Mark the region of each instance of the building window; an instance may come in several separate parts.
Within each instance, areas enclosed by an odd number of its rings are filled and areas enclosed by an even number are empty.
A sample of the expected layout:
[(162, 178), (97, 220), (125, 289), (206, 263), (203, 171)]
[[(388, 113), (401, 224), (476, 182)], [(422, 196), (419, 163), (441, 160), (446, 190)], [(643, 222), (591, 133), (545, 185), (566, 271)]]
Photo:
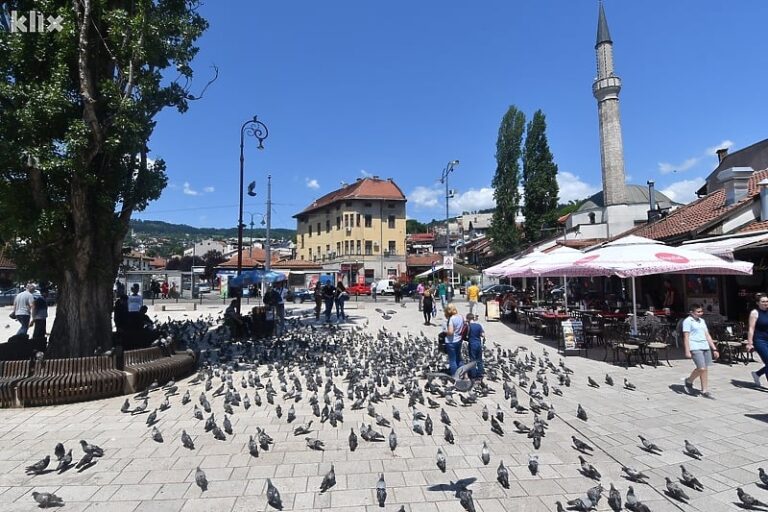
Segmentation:
[(309, 258), (312, 259), (313, 255), (311, 246), (308, 250)]
[(350, 201), (346, 201), (345, 203), (345, 207), (346, 206), (348, 207), (352, 205), (352, 202)]
[(368, 207), (366, 208), (372, 207), (372, 203), (370, 202), (365, 202), (364, 205), (364, 207)]
[(337, 242), (336, 245), (336, 255), (341, 255), (341, 242)]
[(330, 244), (326, 244), (326, 255), (327, 253), (330, 257), (331, 248)]
[(356, 227), (360, 228), (361, 218), (361, 214), (357, 213), (359, 214), (356, 214)]
[(342, 217), (338, 216), (336, 218), (336, 229), (339, 230), (341, 229), (341, 218)]
[(392, 255), (396, 254), (396, 241), (390, 240), (388, 243), (388, 251), (390, 255)]
[(312, 226), (310, 223), (308, 231), (308, 236), (311, 237), (312, 237), (312, 231), (313, 233)]
[(390, 208), (394, 208), (395, 206), (395, 204), (391, 202), (389, 203), (387, 203), (387, 207)]
[(344, 254), (347, 255), (350, 253), (349, 246), (349, 240), (345, 240), (344, 243)]
[(321, 254), (321, 247), (319, 246), (317, 246), (317, 250), (316, 255), (319, 257)]
[(301, 249), (304, 249), (304, 236), (302, 233), (301, 238)]
[(317, 226), (317, 230), (318, 236), (321, 232), (321, 223), (319, 222), (318, 221), (316, 225)]
[(356, 242), (356, 254), (359, 255), (361, 254), (361, 242), (362, 241), (358, 240)]
[(395, 227), (395, 216), (393, 215), (389, 215), (388, 218), (388, 228), (390, 229), (394, 229)]
[(367, 241), (369, 240), (365, 241), (365, 255), (372, 255), (372, 241)]
[(365, 217), (365, 227), (367, 228), (371, 228), (372, 226), (372, 215), (368, 214), (366, 214)]

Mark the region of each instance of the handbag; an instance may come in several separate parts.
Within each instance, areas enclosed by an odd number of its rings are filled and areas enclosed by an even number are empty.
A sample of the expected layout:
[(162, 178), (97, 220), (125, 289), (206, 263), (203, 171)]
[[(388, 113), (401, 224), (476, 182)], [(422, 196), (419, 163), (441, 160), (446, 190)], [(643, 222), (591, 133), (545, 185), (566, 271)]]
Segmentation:
[(12, 311), (9, 315), (10, 318), (14, 320), (17, 318), (15, 311)]

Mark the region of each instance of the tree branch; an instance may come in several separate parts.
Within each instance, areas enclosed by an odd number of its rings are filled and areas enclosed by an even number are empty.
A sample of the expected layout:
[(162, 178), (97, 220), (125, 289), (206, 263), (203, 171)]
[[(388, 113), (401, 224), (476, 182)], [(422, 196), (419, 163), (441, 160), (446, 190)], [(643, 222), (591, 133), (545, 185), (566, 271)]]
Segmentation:
[[(99, 122), (96, 110), (95, 88), (91, 71), (91, 50), (88, 37), (89, 27), (92, 22), (91, 0), (73, 0), (75, 12), (83, 17), (80, 21), (78, 47), (78, 72), (80, 84), (80, 93), (83, 99), (83, 119), (91, 129), (93, 144), (84, 164), (88, 164), (100, 150), (103, 142), (103, 132)], [(82, 5), (82, 12), (77, 8)]]

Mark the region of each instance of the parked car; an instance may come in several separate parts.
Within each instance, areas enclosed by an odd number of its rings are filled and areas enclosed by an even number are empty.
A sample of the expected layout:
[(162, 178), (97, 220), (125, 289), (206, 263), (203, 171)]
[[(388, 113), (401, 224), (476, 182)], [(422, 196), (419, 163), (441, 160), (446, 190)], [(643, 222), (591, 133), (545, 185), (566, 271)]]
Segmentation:
[(15, 297), (21, 290), (21, 288), (16, 287), (12, 288), (0, 291), (0, 306), (8, 306), (13, 304)]
[(353, 283), (346, 288), (348, 293), (351, 295), (371, 295), (371, 285), (366, 284), (362, 283)]
[(305, 288), (299, 288), (288, 292), (287, 297), (288, 301), (304, 303), (306, 301), (314, 301), (314, 294), (309, 290)]
[(382, 279), (375, 283), (377, 295), (394, 295), (394, 280)]
[(484, 288), (479, 292), (480, 301), (484, 303), (489, 298), (494, 299), (502, 295), (515, 291), (515, 287), (511, 285), (499, 284), (491, 285)]
[(416, 291), (417, 287), (417, 284), (413, 283), (408, 283), (403, 285), (402, 284), (401, 291), (403, 296), (405, 297), (409, 297), (413, 295)]

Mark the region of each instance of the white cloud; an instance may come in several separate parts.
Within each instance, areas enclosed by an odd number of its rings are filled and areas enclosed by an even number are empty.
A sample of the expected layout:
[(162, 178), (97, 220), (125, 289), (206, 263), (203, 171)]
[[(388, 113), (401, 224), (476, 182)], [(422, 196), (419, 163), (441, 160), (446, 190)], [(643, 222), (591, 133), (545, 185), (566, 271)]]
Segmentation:
[(193, 189), (191, 187), (189, 182), (184, 182), (183, 187), (183, 192), (185, 195), (196, 196), (200, 195), (200, 192)]
[(212, 186), (208, 186), (203, 188), (203, 192), (208, 193), (213, 193), (215, 190), (216, 189)]
[(443, 189), (436, 188), (432, 188), (421, 186), (417, 186), (407, 197), (409, 202), (415, 205), (416, 208), (433, 208), (439, 205), (438, 199), (442, 197), (441, 190)]
[(662, 174), (668, 174), (674, 172), (684, 172), (698, 165), (703, 160), (707, 159), (716, 155), (717, 150), (722, 149), (727, 149), (733, 146), (734, 142), (730, 140), (726, 139), (719, 144), (708, 147), (699, 155), (688, 158), (677, 164), (666, 162), (658, 162), (659, 172)]
[(665, 188), (660, 191), (674, 201), (679, 203), (686, 204), (696, 199), (697, 197), (695, 193), (705, 182), (704, 177), (698, 177), (693, 179), (680, 181), (671, 183)]
[(450, 200), (450, 208), (452, 215), (457, 215), (465, 211), (473, 211), (491, 208), (495, 208), (496, 204), (493, 195), (494, 189), (490, 187), (485, 187), (478, 189), (471, 189), (458, 195)]
[(319, 183), (318, 183), (317, 179), (313, 179), (305, 178), (305, 181), (307, 188), (314, 189), (319, 189), (320, 187)]
[(556, 177), (559, 190), (559, 203), (566, 203), (572, 200), (580, 200), (589, 197), (600, 190), (600, 186), (589, 184), (583, 181), (575, 174), (565, 171), (559, 171)]
[(374, 175), (375, 174), (371, 173), (364, 169), (361, 169), (359, 173), (365, 177), (373, 177)]

